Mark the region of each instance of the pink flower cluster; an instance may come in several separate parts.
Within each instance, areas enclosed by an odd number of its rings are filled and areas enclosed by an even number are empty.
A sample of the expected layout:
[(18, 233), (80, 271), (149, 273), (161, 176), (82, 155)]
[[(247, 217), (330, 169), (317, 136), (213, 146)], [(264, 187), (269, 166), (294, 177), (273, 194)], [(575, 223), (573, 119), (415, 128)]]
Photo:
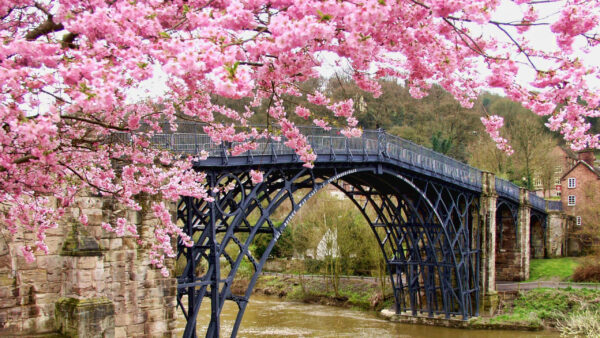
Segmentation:
[(509, 155), (513, 155), (514, 151), (505, 138), (501, 137), (499, 131), (502, 126), (504, 122), (502, 117), (495, 115), (487, 117), (481, 117), (481, 120), (485, 127), (486, 131), (495, 142), (498, 148), (503, 151)]
[[(139, 209), (138, 197), (148, 195), (164, 201), (177, 201), (182, 195), (210, 200), (204, 174), (190, 170), (191, 160), (208, 156), (204, 151), (185, 159), (149, 144), (152, 134), (175, 128), (180, 120), (203, 122), (211, 139), (235, 156), (254, 149), (259, 139), (281, 137), (272, 133), (272, 126), (281, 126), (281, 136), (309, 168), (317, 158), (303, 136), (287, 115), (292, 113), (327, 131), (335, 123), (348, 138), (361, 136), (351, 99), (334, 103), (320, 90), (306, 96), (310, 103), (332, 110), (332, 120), (300, 106), (288, 110), (287, 98), (301, 95), (300, 83), (318, 78), (324, 55), (334, 55), (347, 62), (348, 77), (376, 97), (382, 93), (377, 79), (391, 76), (405, 83), (414, 97), (423, 97), (434, 82), (451, 92), (464, 107), (472, 106), (481, 90), (493, 87), (540, 115), (549, 116), (548, 127), (561, 133), (574, 149), (599, 146), (600, 135), (590, 133), (590, 118), (600, 117), (599, 65), (590, 61), (598, 48), (600, 1), (564, 0), (557, 15), (545, 15), (553, 2), (517, 0), (512, 2), (523, 14), (519, 21), (496, 18), (501, 0), (347, 1), (287, 0), (152, 1), (37, 1), (9, 0), (0, 2), (0, 204), (12, 206), (0, 212), (0, 221), (10, 233), (32, 232), (34, 240), (21, 250), (29, 261), (45, 249), (45, 232), (55, 226), (73, 204), (75, 195), (90, 191), (115, 198), (128, 208)], [(173, 225), (163, 204), (152, 206), (158, 220), (153, 238), (138, 238), (151, 247), (153, 262), (166, 273), (165, 258), (173, 255), (171, 238), (180, 236), (186, 244), (192, 243)], [(531, 26), (548, 27), (547, 36), (557, 40), (559, 50), (536, 49), (526, 36)], [(512, 151), (500, 133), (502, 120), (494, 116), (481, 118), (488, 132), (502, 150)], [(122, 218), (102, 226), (120, 236), (136, 236), (136, 227)], [(263, 104), (268, 107), (270, 127), (251, 131), (248, 123)], [(522, 68), (532, 68), (537, 75), (529, 85), (516, 82)], [(221, 103), (220, 96), (239, 100), (236, 110)], [(250, 178), (257, 183), (261, 177), (257, 171)], [(164, 79), (160, 85), (152, 85), (152, 79)]]
[(251, 170), (250, 173), (251, 180), (253, 184), (258, 184), (262, 182), (263, 180), (263, 172), (254, 170)]
[(300, 156), (300, 160), (304, 162), (304, 166), (308, 168), (313, 168), (313, 162), (316, 158), (316, 155), (313, 151), (305, 136), (300, 133), (299, 129), (286, 119), (285, 118), (280, 121), (281, 130), (282, 134), (286, 137), (285, 145), (292, 149)]

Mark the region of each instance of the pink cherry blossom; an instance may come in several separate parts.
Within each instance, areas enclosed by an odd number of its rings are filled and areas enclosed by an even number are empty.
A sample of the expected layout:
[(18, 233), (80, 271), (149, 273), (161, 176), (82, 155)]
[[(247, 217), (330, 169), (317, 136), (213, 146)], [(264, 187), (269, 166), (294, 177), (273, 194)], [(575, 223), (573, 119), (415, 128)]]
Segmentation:
[(251, 180), (253, 184), (258, 184), (262, 182), (263, 180), (263, 172), (254, 170), (251, 170), (250, 173)]
[(307, 120), (310, 115), (310, 110), (309, 110), (306, 108), (301, 106), (297, 106), (295, 110), (295, 113), (299, 116)]
[[(548, 127), (562, 134), (573, 149), (600, 148), (600, 135), (591, 133), (590, 119), (600, 116), (599, 65), (589, 61), (599, 47), (600, 1), (561, 0), (554, 16), (553, 2), (516, 0), (511, 3), (522, 13), (519, 20), (496, 18), (501, 0), (347, 1), (290, 0), (150, 1), (43, 1), (9, 0), (0, 3), (0, 119), (0, 203), (12, 206), (0, 212), (0, 220), (9, 234), (30, 233), (33, 240), (20, 250), (27, 261), (46, 250), (46, 232), (67, 216), (69, 208), (76, 208), (75, 196), (92, 193), (110, 196), (126, 208), (140, 211), (139, 196), (153, 196), (164, 203), (150, 205), (156, 219), (152, 239), (136, 238), (150, 249), (151, 262), (166, 274), (165, 260), (175, 254), (171, 239), (176, 237), (188, 245), (192, 242), (172, 221), (167, 204), (185, 195), (211, 201), (205, 174), (191, 169), (193, 162), (207, 158), (209, 149), (196, 149), (189, 158), (160, 148), (173, 141), (165, 137), (164, 144), (151, 144), (153, 135), (175, 129), (183, 119), (203, 123), (202, 131), (231, 156), (244, 155), (266, 139), (285, 142), (309, 168), (313, 166), (317, 156), (290, 117), (292, 113), (325, 130), (340, 126), (345, 137), (360, 137), (352, 100), (335, 102), (320, 90), (303, 94), (300, 83), (319, 78), (319, 69), (330, 55), (345, 61), (347, 76), (375, 97), (381, 95), (380, 78), (393, 77), (406, 84), (414, 97), (424, 97), (434, 82), (446, 89), (465, 107), (471, 106), (482, 90), (494, 87), (540, 116), (549, 116)], [(502, 119), (492, 116), (482, 118), (486, 130), (502, 150), (511, 153), (509, 142), (501, 136)], [(532, 26), (546, 28), (547, 38), (557, 41), (558, 50), (538, 49), (527, 34)], [(100, 226), (119, 236), (137, 236), (136, 226), (123, 217)], [(258, 130), (249, 128), (255, 109), (267, 104), (270, 126)], [(323, 117), (306, 107), (289, 105), (285, 100), (303, 95), (310, 103), (332, 111)], [(518, 83), (518, 76), (525, 67), (537, 74), (531, 83)], [(219, 103), (218, 96), (241, 100), (238, 111)], [(158, 78), (165, 80), (158, 84), (147, 84)], [(90, 222), (82, 215), (78, 220), (84, 224)], [(250, 178), (258, 182), (258, 170)]]

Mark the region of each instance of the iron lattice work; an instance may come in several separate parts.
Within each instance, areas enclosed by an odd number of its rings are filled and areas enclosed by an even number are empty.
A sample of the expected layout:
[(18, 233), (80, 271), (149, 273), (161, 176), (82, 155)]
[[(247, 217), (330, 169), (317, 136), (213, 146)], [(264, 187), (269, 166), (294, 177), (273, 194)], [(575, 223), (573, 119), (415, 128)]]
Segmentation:
[[(476, 193), (453, 185), (415, 175), (399, 175), (397, 169), (379, 164), (323, 164), (307, 170), (297, 163), (284, 166), (262, 167), (265, 181), (255, 185), (250, 178), (250, 166), (206, 170), (214, 201), (207, 201), (184, 197), (178, 205), (178, 217), (186, 233), (194, 239), (193, 247), (179, 245), (178, 260), (186, 263), (178, 278), (178, 306), (182, 309), (187, 322), (183, 337), (196, 337), (197, 314), (204, 299), (210, 300), (211, 318), (206, 329), (206, 337), (217, 337), (221, 335), (220, 315), (226, 300), (237, 304), (237, 316), (232, 328), (231, 337), (236, 336), (253, 288), (272, 249), (291, 219), (314, 194), (329, 184), (338, 188), (357, 206), (371, 228), (385, 258), (398, 312), (418, 314), (470, 317), (478, 315), (479, 301), (479, 239), (477, 214)], [(243, 260), (251, 265), (251, 279), (244, 292), (232, 293), (232, 286)], [(267, 248), (261, 257), (255, 257), (250, 249), (258, 234), (265, 234), (270, 239)], [(287, 205), (282, 223), (275, 222), (274, 215), (283, 205)]]

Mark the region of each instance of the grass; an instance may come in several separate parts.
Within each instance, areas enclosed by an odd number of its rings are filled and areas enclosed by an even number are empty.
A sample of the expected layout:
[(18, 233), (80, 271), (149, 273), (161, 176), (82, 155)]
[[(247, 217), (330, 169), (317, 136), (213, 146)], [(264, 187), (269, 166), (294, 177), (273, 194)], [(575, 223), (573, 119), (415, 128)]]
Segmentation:
[(558, 328), (560, 329), (562, 335), (577, 336), (600, 337), (600, 311), (596, 311), (584, 310), (585, 311), (578, 312), (569, 316), (558, 324)]
[(594, 336), (598, 331), (600, 325), (594, 324), (600, 322), (600, 290), (588, 289), (560, 289), (538, 288), (519, 295), (513, 303), (502, 309), (500, 314), (490, 319), (490, 323), (517, 323), (532, 326), (537, 326), (544, 323), (550, 326), (556, 326), (565, 334), (577, 332), (586, 336)]
[(530, 263), (530, 277), (528, 281), (545, 280), (550, 280), (556, 278), (562, 281), (570, 280), (575, 268), (580, 265), (575, 258), (565, 257), (564, 258), (544, 259), (532, 259)]

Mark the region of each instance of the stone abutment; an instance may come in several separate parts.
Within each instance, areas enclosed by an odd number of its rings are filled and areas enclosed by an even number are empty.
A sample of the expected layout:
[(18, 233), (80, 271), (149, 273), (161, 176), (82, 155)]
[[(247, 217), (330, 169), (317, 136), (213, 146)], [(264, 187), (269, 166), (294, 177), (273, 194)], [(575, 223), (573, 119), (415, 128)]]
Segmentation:
[[(150, 212), (125, 210), (111, 199), (91, 196), (77, 198), (74, 206), (69, 209), (64, 221), (58, 227), (47, 232), (48, 255), (36, 252), (36, 260), (29, 264), (18, 252), (23, 243), (32, 243), (34, 234), (21, 232), (11, 238), (5, 230), (0, 241), (0, 336), (8, 335), (27, 336), (36, 334), (57, 332), (70, 337), (175, 337), (180, 335), (176, 329), (176, 279), (163, 277), (159, 270), (150, 266), (147, 249), (138, 247), (134, 237), (118, 237), (101, 229), (101, 223), (114, 221), (117, 217), (126, 217), (136, 225), (141, 236), (153, 236), (153, 229), (157, 221)], [(89, 223), (86, 227), (77, 221), (80, 213), (87, 215)]]

